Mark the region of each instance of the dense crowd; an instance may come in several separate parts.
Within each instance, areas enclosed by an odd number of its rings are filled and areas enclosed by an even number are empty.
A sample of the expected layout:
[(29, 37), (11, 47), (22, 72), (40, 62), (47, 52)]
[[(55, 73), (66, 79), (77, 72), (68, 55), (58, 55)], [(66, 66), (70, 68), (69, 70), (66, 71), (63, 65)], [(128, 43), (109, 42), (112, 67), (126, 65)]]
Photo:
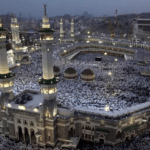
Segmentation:
[(99, 143), (95, 143), (84, 141), (80, 141), (78, 148), (78, 149), (83, 150), (149, 150), (150, 148), (149, 149), (150, 145), (150, 140), (149, 133), (145, 134), (140, 137), (137, 137), (133, 139), (130, 139), (130, 140), (123, 143), (119, 145), (114, 147), (106, 145), (101, 144)]
[[(61, 72), (60, 82), (58, 84), (58, 93), (57, 100), (59, 105), (64, 106), (75, 106), (84, 107), (97, 110), (104, 110), (105, 106), (109, 106), (109, 111), (120, 110), (130, 106), (149, 101), (149, 78), (141, 76), (140, 72), (149, 71), (149, 64), (148, 57), (150, 52), (146, 50), (142, 49), (135, 50), (136, 52), (135, 57), (131, 60), (126, 61), (118, 58), (118, 61), (112, 61), (116, 58), (114, 56), (101, 56), (103, 60), (104, 57), (105, 61), (99, 62), (93, 61), (94, 57), (97, 57), (97, 54), (88, 54), (79, 56), (77, 59), (71, 60), (64, 59), (59, 56), (59, 51), (63, 51), (58, 44), (57, 46), (53, 48), (54, 64), (60, 68)], [(14, 88), (14, 93), (17, 94), (26, 89), (40, 91), (40, 86), (37, 82), (42, 75), (42, 58), (41, 51), (36, 51), (31, 54), (32, 60), (31, 64), (27, 65), (22, 65), (11, 70), (16, 74)], [(92, 82), (85, 82), (80, 79), (80, 75), (83, 70), (89, 68), (95, 73), (96, 79)], [(63, 73), (67, 67), (72, 67), (76, 69), (78, 73), (78, 78), (74, 80), (68, 80), (63, 78)], [(146, 66), (140, 66), (136, 64), (142, 60), (146, 61), (148, 62)], [(111, 72), (111, 76), (108, 75), (109, 72)]]
[[(129, 140), (123, 143), (113, 147), (109, 145), (98, 143), (94, 143), (86, 141), (80, 140), (79, 145), (78, 144), (77, 150), (149, 150), (150, 144), (150, 140), (149, 133), (147, 133), (143, 135), (139, 137), (139, 136), (135, 138)], [(65, 148), (61, 148), (62, 144), (61, 142), (58, 142), (54, 148), (50, 147), (46, 147), (42, 148), (38, 147), (36, 144), (32, 144), (26, 145), (26, 144), (21, 142), (17, 142), (13, 141), (6, 137), (2, 136), (0, 136), (0, 149), (3, 150), (69, 150), (69, 149)], [(73, 150), (71, 148), (70, 150)]]

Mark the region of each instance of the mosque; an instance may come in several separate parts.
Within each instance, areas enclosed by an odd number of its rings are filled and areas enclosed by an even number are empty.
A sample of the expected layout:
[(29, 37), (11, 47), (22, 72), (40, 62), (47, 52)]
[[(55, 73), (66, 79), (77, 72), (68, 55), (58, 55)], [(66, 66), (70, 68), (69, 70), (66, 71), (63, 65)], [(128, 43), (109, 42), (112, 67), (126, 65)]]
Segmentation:
[[(59, 141), (63, 142), (62, 147), (64, 147), (76, 149), (80, 139), (83, 139), (89, 141), (114, 145), (118, 144), (133, 137), (140, 135), (150, 130), (150, 108), (147, 104), (143, 104), (135, 108), (131, 108), (130, 114), (128, 114), (128, 110), (126, 110), (120, 114), (120, 112), (106, 112), (96, 111), (88, 109), (75, 107), (59, 107), (56, 100), (58, 92), (57, 85), (59, 82), (58, 76), (60, 76), (60, 70), (57, 66), (53, 66), (52, 48), (54, 31), (50, 28), (49, 19), (46, 13), (46, 5), (44, 5), (44, 13), (42, 27), (39, 32), (40, 34), (40, 40), (42, 48), (42, 78), (38, 81), (41, 87), (41, 91), (26, 90), (16, 95), (13, 94), (14, 82), (15, 74), (9, 70), (7, 59), (6, 46), (5, 42), (6, 40), (6, 31), (0, 22), (0, 89), (1, 93), (0, 102), (0, 133), (8, 137), (13, 140), (36, 144), (40, 146), (54, 146)], [(20, 63), (24, 52), (18, 36), (19, 32), (18, 26), (16, 18), (12, 18), (11, 29), (12, 27), (12, 41), (15, 53), (17, 63)], [(85, 68), (80, 75), (80, 77), (83, 81), (88, 82), (95, 80), (95, 74), (90, 68)], [(74, 80), (78, 77), (78, 73), (74, 67), (68, 67), (63, 74), (64, 78)], [(74, 38), (73, 19), (71, 25), (71, 37)], [(133, 54), (133, 50), (126, 50), (119, 48), (117, 50), (125, 51), (131, 55)], [(61, 19), (61, 26), (60, 37), (63, 38), (62, 21)], [(62, 52), (63, 56), (68, 56), (66, 52)], [(104, 49), (108, 48), (108, 54), (111, 47), (103, 47)], [(75, 48), (68, 51), (71, 52), (75, 50)], [(23, 101), (26, 101), (25, 105)]]

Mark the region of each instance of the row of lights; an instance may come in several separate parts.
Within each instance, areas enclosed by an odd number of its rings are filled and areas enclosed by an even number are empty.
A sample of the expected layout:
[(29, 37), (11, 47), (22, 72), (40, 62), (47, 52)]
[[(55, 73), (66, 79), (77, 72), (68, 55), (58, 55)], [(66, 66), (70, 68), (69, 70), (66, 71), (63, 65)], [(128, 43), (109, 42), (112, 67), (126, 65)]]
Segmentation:
[[(26, 107), (21, 105), (18, 105), (18, 108), (21, 110), (26, 110)], [(11, 108), (13, 106), (9, 103), (8, 102), (7, 107)], [(39, 110), (36, 108), (33, 109), (34, 112), (38, 112)]]

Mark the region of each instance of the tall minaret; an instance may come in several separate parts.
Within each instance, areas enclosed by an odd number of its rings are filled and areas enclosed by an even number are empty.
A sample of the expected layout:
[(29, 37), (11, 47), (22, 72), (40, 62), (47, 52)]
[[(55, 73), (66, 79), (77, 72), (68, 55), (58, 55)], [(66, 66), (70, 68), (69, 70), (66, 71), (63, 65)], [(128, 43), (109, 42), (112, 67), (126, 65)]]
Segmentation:
[(6, 29), (3, 28), (1, 22), (1, 18), (0, 21), (0, 90), (2, 94), (1, 93), (0, 102), (1, 107), (2, 105), (2, 100), (3, 102), (12, 98), (12, 91), (14, 83), (13, 82), (14, 78), (14, 74), (12, 73), (10, 73), (7, 60), (6, 43), (5, 44), (6, 38), (6, 31), (7, 33)]
[(60, 23), (60, 41), (62, 41), (64, 37), (63, 24), (63, 20), (61, 18)]
[(72, 18), (71, 23), (71, 35), (70, 33), (71, 38), (74, 38), (74, 20)]
[(11, 23), (12, 37), (12, 45), (15, 51), (16, 61), (17, 63), (21, 63), (20, 62), (22, 58), (21, 59), (22, 48), (22, 44), (20, 39), (20, 35), (19, 31), (20, 33), (19, 29), (19, 25), (16, 17), (12, 14)]
[(12, 37), (12, 41), (16, 42), (14, 43), (16, 44), (20, 44), (21, 43), (19, 29), (19, 25), (16, 17), (14, 16), (13, 15), (11, 19), (11, 23)]
[[(53, 33), (54, 31), (50, 28), (49, 19), (47, 16), (46, 11), (46, 5), (44, 5), (45, 13), (45, 14), (42, 19), (43, 20), (42, 29), (38, 32), (40, 33), (40, 37), (42, 48), (42, 59), (43, 75), (42, 79), (38, 80), (41, 85), (41, 92), (43, 96), (44, 100), (43, 99), (42, 111), (41, 116), (45, 122), (49, 127), (49, 122), (52, 126), (53, 127), (48, 128), (45, 127), (46, 129), (45, 133), (47, 133), (51, 136), (50, 141), (50, 143), (55, 144), (56, 140), (56, 129), (55, 127), (54, 129), (52, 123), (54, 123), (53, 121), (57, 116), (57, 104), (56, 100), (57, 92), (57, 81), (55, 77), (54, 78), (53, 68), (53, 64), (52, 49), (53, 37)], [(43, 139), (45, 142), (50, 139), (47, 137), (45, 137), (49, 135), (46, 135)]]

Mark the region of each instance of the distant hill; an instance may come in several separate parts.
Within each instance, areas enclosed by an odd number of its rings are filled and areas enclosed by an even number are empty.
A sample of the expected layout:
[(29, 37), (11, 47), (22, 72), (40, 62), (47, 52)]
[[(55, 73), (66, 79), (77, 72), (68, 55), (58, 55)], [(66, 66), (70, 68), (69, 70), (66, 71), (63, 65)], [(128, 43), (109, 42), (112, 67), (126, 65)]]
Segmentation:
[(109, 16), (105, 14), (105, 15), (102, 16), (104, 17), (109, 17)]
[(93, 18), (94, 17), (91, 13), (90, 15), (86, 10), (82, 15), (82, 16), (87, 17)]
[(71, 18), (71, 15), (67, 14), (66, 14), (62, 17), (67, 18)]

